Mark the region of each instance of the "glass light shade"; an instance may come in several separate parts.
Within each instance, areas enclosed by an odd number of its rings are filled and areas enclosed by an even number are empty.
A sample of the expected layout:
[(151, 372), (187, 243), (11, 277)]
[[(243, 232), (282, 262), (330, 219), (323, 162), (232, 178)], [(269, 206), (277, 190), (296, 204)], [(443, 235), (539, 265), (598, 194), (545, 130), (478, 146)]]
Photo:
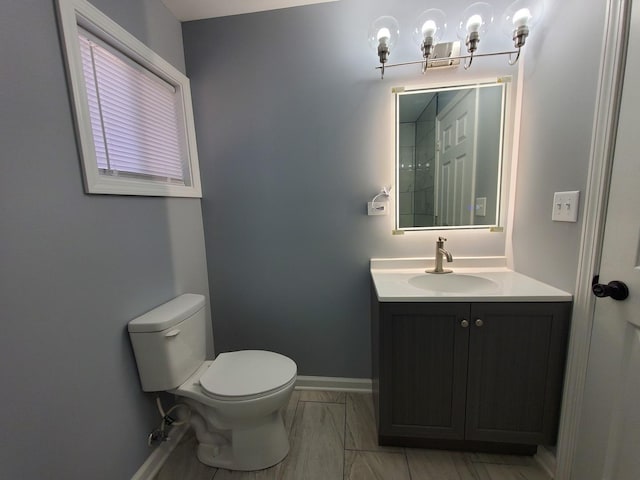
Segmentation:
[(507, 7), (500, 20), (502, 32), (511, 39), (515, 30), (521, 26), (527, 26), (531, 31), (540, 21), (544, 12), (544, 2), (541, 0), (516, 0)]
[(493, 9), (490, 4), (483, 2), (477, 2), (468, 6), (463, 12), (458, 23), (457, 30), (457, 35), (464, 42), (469, 33), (476, 32), (482, 37), (490, 29), (494, 21)]
[(416, 20), (412, 33), (412, 38), (417, 45), (422, 45), (426, 36), (433, 37), (433, 44), (440, 43), (443, 38), (446, 34), (447, 26), (445, 13), (439, 9), (432, 8), (427, 10), (420, 14)]
[(381, 16), (374, 21), (369, 28), (368, 39), (369, 45), (376, 51), (381, 42), (386, 44), (387, 47), (391, 50), (396, 43), (399, 37), (399, 25), (396, 19), (391, 16)]

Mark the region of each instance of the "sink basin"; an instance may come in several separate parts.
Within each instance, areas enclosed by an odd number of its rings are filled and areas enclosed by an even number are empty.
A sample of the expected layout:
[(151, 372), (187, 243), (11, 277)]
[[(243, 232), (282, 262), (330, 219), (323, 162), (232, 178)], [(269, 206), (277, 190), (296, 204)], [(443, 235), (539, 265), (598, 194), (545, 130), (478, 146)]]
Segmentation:
[(491, 291), (497, 289), (498, 284), (489, 279), (477, 276), (451, 273), (449, 274), (426, 274), (413, 277), (408, 280), (408, 283), (415, 287), (434, 292), (459, 293), (471, 293)]

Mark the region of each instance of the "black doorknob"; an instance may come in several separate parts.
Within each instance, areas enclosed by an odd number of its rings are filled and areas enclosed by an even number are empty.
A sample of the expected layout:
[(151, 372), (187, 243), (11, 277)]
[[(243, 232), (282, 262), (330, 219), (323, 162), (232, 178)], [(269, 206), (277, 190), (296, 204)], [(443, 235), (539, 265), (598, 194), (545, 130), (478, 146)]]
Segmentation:
[(598, 283), (598, 277), (595, 277), (592, 286), (592, 290), (594, 294), (598, 297), (610, 297), (615, 300), (623, 300), (627, 298), (629, 294), (629, 290), (625, 283), (618, 281), (612, 281), (607, 284), (602, 284)]

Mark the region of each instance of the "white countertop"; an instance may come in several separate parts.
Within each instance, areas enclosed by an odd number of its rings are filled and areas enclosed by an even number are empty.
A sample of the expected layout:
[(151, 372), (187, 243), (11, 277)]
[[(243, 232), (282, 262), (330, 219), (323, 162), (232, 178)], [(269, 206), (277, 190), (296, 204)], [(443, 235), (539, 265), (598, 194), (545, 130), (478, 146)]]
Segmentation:
[[(486, 285), (463, 292), (431, 290), (412, 285), (409, 281), (420, 276), (441, 277), (438, 275), (425, 273), (426, 268), (433, 268), (433, 260), (425, 259), (405, 259), (399, 264), (397, 259), (372, 260), (370, 271), (379, 302), (550, 302), (565, 302), (572, 301), (571, 294), (511, 270), (503, 266), (463, 266), (456, 268), (455, 263), (445, 264), (445, 268), (452, 268), (454, 273), (441, 275), (470, 275), (490, 280)], [(460, 265), (478, 264), (478, 262), (460, 261)], [(485, 265), (499, 265), (503, 262), (490, 262)], [(437, 282), (438, 278), (429, 278), (430, 282)], [(450, 280), (444, 279), (443, 283)], [(402, 268), (396, 268), (401, 264)]]

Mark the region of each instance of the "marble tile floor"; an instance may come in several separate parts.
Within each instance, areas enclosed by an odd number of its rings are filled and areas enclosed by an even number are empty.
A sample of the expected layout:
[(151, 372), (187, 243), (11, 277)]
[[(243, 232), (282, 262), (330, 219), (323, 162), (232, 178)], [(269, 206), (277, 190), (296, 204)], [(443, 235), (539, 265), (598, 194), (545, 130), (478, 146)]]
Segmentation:
[(190, 430), (174, 450), (154, 480), (551, 480), (531, 457), (481, 454), (394, 447), (377, 446), (372, 399), (370, 394), (320, 391), (295, 390), (284, 414), (286, 425), (290, 433), (290, 453), (284, 461), (271, 468), (255, 472), (235, 472), (209, 467), (200, 463), (195, 456), (196, 439)]

